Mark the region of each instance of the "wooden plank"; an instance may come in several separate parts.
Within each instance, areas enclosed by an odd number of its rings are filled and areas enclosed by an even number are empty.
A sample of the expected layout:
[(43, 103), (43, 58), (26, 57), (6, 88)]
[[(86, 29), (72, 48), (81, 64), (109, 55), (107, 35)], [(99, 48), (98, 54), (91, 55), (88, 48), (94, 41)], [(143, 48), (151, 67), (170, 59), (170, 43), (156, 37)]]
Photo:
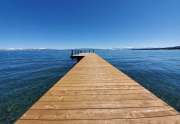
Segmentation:
[[(49, 110), (38, 110), (40, 109), (33, 110), (33, 109), (28, 111), (28, 112), (21, 117), (21, 119), (43, 119), (52, 120), (75, 119), (92, 120), (97, 119), (95, 120), (112, 119), (125, 119), (132, 118), (130, 119), (143, 118), (150, 118), (160, 116), (173, 116), (177, 115), (177, 112), (173, 112), (175, 111), (173, 109), (166, 106), (162, 106), (164, 107), (159, 107), (141, 108), (133, 108), (115, 109), (84, 109), (66, 110), (57, 110), (53, 109)], [(153, 110), (156, 109), (156, 111)]]
[[(135, 85), (134, 86), (132, 85), (123, 85), (125, 86), (121, 85), (123, 86), (75, 86), (77, 87), (69, 86), (70, 87), (61, 86), (61, 89), (64, 90), (80, 90), (78, 89), (83, 90), (91, 90), (94, 89), (92, 90), (96, 89), (94, 90), (98, 89), (96, 90), (101, 89), (113, 89), (111, 90), (116, 89), (120, 90), (125, 89), (135, 89), (139, 90), (143, 88)], [(55, 87), (54, 85), (54, 89), (59, 89), (59, 87)]]
[(154, 96), (150, 95), (146, 93), (147, 94), (138, 94), (138, 98), (137, 99), (137, 94), (133, 94), (121, 95), (79, 95), (63, 96), (48, 96), (46, 95), (41, 98), (40, 101), (62, 101), (67, 102), (71, 101), (74, 102), (78, 101), (76, 102), (81, 101), (113, 101), (128, 100), (154, 100)]
[(69, 86), (73, 87), (74, 85), (74, 87), (79, 86), (87, 86), (85, 87), (90, 86), (100, 86), (98, 87), (103, 86), (118, 86), (116, 87), (121, 86), (138, 86), (138, 84), (130, 83), (113, 83), (107, 82), (109, 83), (102, 83), (93, 82), (84, 84), (80, 83), (75, 83), (77, 84), (73, 83), (64, 83), (63, 85), (63, 83), (55, 85), (55, 86), (59, 87), (58, 86), (62, 87), (60, 86)]
[(114, 90), (110, 89), (110, 90), (105, 89), (95, 90), (70, 90), (72, 91), (67, 90), (55, 89), (57, 90), (53, 89), (51, 90), (49, 90), (46, 94), (48, 97), (49, 95), (56, 96), (71, 95), (116, 95), (120, 94), (118, 95), (125, 94), (138, 94), (142, 93), (141, 94), (145, 93), (145, 90), (141, 89), (142, 90), (135, 90), (137, 89), (133, 90), (134, 89), (128, 90), (130, 89), (126, 90), (128, 89), (122, 90)]
[(18, 120), (18, 124), (179, 124), (180, 122), (180, 118), (179, 120), (180, 116), (178, 115), (174, 116), (167, 116), (159, 117), (147, 118), (131, 119), (111, 119), (95, 120), (81, 120), (83, 119), (76, 120), (78, 119), (74, 120), (66, 120), (68, 119), (60, 120), (43, 120), (45, 119), (39, 120), (41, 119), (30, 120), (26, 119)]
[(20, 124), (50, 124), (48, 123), (55, 124), (97, 124), (111, 124), (109, 123), (117, 124), (121, 123), (126, 124), (176, 124), (180, 123), (180, 117), (179, 113), (167, 104), (158, 98), (135, 81), (120, 71), (100, 57), (95, 54), (88, 54), (78, 63), (59, 81), (51, 88), (15, 123)]
[(86, 108), (90, 109), (101, 108), (121, 108), (138, 107), (145, 107), (162, 106), (166, 106), (166, 104), (164, 104), (161, 102), (157, 100), (122, 100), (120, 101), (89, 101), (73, 102), (48, 102), (43, 102), (39, 101), (30, 108), (33, 109), (82, 109)]

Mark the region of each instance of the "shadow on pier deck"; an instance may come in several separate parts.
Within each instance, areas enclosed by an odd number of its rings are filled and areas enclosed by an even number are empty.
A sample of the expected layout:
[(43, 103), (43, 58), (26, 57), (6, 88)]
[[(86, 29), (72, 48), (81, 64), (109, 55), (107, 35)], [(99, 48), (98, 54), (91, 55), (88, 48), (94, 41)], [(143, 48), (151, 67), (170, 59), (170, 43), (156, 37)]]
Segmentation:
[(18, 120), (17, 120), (16, 124), (180, 124), (180, 114), (175, 110), (171, 107), (139, 84), (123, 73), (114, 67), (106, 61), (97, 55), (93, 53), (83, 54), (77, 54), (75, 55), (85, 56), (60, 80), (48, 91)]

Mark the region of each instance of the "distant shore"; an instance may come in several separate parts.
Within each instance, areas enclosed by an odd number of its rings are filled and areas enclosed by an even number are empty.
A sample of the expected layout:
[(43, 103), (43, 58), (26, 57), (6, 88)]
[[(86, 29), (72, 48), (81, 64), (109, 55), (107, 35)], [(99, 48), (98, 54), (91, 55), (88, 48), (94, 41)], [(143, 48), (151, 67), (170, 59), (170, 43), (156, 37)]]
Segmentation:
[(157, 48), (137, 48), (131, 50), (180, 50), (180, 46), (174, 46), (176, 47), (171, 47)]

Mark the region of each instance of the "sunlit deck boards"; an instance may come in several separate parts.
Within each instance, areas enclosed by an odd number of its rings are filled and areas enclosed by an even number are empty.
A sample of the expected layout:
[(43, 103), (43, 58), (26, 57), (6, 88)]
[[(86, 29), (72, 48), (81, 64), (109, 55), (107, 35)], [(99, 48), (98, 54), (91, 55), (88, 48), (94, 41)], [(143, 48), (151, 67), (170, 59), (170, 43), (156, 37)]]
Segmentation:
[(154, 124), (180, 124), (180, 114), (171, 107), (144, 88), (136, 82), (117, 69), (107, 62), (100, 57), (92, 53), (88, 54), (77, 64), (59, 81), (45, 94), (15, 123), (20, 124), (112, 124)]

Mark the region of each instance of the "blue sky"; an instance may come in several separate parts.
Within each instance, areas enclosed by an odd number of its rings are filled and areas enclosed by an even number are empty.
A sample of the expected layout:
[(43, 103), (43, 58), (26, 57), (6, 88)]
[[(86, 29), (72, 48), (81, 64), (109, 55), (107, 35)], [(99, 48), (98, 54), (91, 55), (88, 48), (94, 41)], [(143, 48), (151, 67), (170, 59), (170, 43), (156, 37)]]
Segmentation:
[(69, 48), (107, 48), (142, 47), (159, 47), (180, 45), (180, 0), (0, 0), (0, 48), (54, 48), (58, 49)]

